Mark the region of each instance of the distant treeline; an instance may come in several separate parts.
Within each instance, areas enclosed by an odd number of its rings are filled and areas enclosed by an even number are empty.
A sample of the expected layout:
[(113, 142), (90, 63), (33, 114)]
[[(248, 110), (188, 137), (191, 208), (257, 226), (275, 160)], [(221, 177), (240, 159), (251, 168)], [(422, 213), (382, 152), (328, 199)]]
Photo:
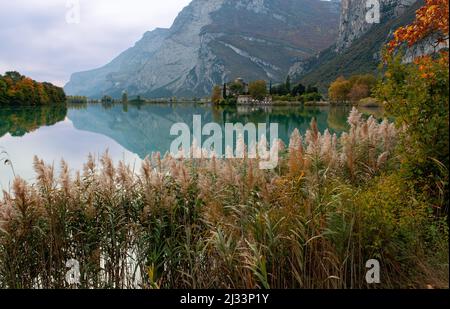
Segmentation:
[(44, 82), (43, 83), (37, 82), (17, 72), (6, 72), (4, 76), (0, 74), (0, 105), (43, 105), (59, 103), (66, 101), (66, 97), (63, 89), (50, 83)]
[(68, 103), (79, 104), (84, 104), (88, 103), (88, 98), (84, 96), (67, 96), (67, 101)]
[(272, 96), (274, 101), (296, 101), (305, 103), (311, 101), (318, 101), (322, 100), (322, 96), (316, 86), (310, 85), (305, 86), (301, 83), (293, 84), (291, 81), (291, 77), (288, 75), (285, 82), (277, 85), (272, 86), (270, 83), (270, 89), (269, 91)]

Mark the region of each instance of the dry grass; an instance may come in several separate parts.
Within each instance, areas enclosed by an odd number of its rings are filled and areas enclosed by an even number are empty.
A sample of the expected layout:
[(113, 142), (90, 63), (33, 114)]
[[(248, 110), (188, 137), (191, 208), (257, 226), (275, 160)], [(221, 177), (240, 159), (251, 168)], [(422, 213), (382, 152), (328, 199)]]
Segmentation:
[[(73, 258), (81, 262), (81, 284), (77, 287), (90, 288), (366, 288), (365, 280), (365, 260), (381, 256), (383, 265), (397, 267), (383, 274), (382, 287), (408, 286), (416, 278), (408, 268), (426, 255), (409, 256), (409, 260), (389, 255), (388, 251), (380, 252), (363, 223), (374, 218), (370, 209), (358, 206), (360, 193), (388, 171), (395, 169), (394, 151), (397, 133), (395, 127), (386, 121), (380, 124), (373, 119), (363, 120), (357, 111), (353, 110), (349, 118), (351, 129), (340, 138), (327, 132), (320, 134), (314, 121), (304, 137), (295, 131), (288, 146), (280, 148), (280, 164), (276, 170), (266, 171), (258, 169), (258, 160), (243, 159), (229, 160), (214, 159), (180, 160), (156, 154), (144, 161), (140, 171), (136, 172), (124, 163), (114, 166), (107, 154), (100, 158), (89, 157), (82, 172), (71, 173), (66, 163), (62, 161), (60, 175), (56, 177), (53, 168), (37, 158), (33, 164), (38, 177), (34, 185), (17, 178), (10, 193), (5, 192), (0, 205), (0, 286), (11, 288), (70, 288), (65, 279), (66, 261)], [(415, 250), (398, 237), (395, 244), (404, 246), (405, 255)], [(420, 237), (415, 225), (410, 232)], [(395, 209), (388, 216), (397, 220)], [(396, 233), (383, 235), (388, 241)]]

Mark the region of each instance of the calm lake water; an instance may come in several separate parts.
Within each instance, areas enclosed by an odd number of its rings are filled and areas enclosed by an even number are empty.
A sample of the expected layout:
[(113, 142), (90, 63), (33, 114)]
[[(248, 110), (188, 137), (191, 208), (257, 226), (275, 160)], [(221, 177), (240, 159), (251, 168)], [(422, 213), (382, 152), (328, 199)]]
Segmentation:
[[(170, 135), (170, 129), (174, 123), (184, 122), (192, 129), (193, 115), (201, 115), (203, 124), (215, 122), (223, 126), (226, 123), (267, 123), (279, 123), (279, 138), (287, 143), (292, 132), (296, 127), (304, 134), (314, 116), (317, 120), (320, 131), (327, 129), (338, 134), (347, 129), (346, 119), (350, 110), (348, 107), (226, 107), (220, 108), (207, 105), (185, 104), (161, 105), (145, 105), (117, 104), (113, 105), (89, 104), (87, 105), (78, 105), (43, 107), (0, 107), (0, 151), (7, 152), (0, 155), (0, 189), (8, 190), (15, 174), (19, 175), (28, 181), (33, 181), (34, 177), (32, 166), (34, 154), (48, 163), (53, 163), (57, 169), (63, 157), (73, 170), (82, 168), (89, 152), (100, 157), (107, 149), (115, 162), (122, 159), (138, 168), (141, 160), (153, 152), (165, 153), (170, 150), (170, 145), (176, 137)], [(361, 112), (373, 114), (379, 119), (382, 115), (381, 111), (368, 109)], [(13, 167), (4, 164), (4, 158), (9, 158)]]

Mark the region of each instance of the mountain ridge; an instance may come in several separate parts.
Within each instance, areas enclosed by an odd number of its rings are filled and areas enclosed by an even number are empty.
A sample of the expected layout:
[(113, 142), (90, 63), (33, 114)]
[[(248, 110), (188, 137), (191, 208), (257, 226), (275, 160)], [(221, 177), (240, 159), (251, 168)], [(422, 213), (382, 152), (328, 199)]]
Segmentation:
[[(381, 55), (382, 49), (392, 36), (393, 32), (401, 26), (411, 23), (414, 19), (416, 10), (423, 4), (423, 0), (383, 0), (381, 3), (382, 14), (380, 23), (368, 26), (364, 26), (364, 14), (360, 14), (357, 19), (345, 10), (363, 11), (360, 3), (358, 9), (354, 7), (355, 3), (350, 0), (343, 0), (341, 19), (340, 31), (338, 39), (336, 43), (318, 54), (316, 56), (294, 64), (290, 71), (290, 75), (292, 75), (294, 80), (306, 84), (313, 84), (317, 86), (322, 93), (326, 93), (330, 83), (340, 76), (348, 77), (355, 74), (376, 73), (378, 67), (381, 60)], [(348, 27), (349, 24), (353, 24), (353, 27)], [(359, 26), (354, 24), (359, 22)]]
[(293, 64), (300, 59), (305, 59), (330, 46), (336, 38), (339, 15), (337, 1), (327, 2), (315, 0), (194, 0), (179, 13), (170, 29), (159, 29), (146, 33), (140, 41), (103, 67), (93, 70), (73, 74), (65, 89), (69, 95), (85, 95), (91, 97), (100, 97), (107, 94), (117, 98), (126, 90), (130, 96), (140, 95), (152, 98), (175, 96), (189, 97), (209, 95), (213, 86), (240, 77), (248, 80), (259, 79), (282, 81)]

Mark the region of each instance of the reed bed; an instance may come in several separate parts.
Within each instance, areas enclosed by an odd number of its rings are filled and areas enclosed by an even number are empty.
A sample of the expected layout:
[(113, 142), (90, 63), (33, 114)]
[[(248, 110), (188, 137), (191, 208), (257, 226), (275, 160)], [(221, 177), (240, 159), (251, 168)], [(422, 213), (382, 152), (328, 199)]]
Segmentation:
[[(379, 123), (372, 117), (366, 120), (354, 108), (349, 117), (350, 130), (339, 137), (328, 132), (320, 133), (314, 120), (304, 137), (296, 130), (287, 146), (280, 143), (280, 165), (274, 170), (259, 170), (258, 159), (226, 159), (211, 158), (186, 160), (155, 154), (144, 160), (139, 172), (122, 162), (115, 166), (107, 153), (100, 158), (89, 156), (83, 170), (73, 172), (63, 160), (60, 175), (55, 175), (54, 168), (35, 157), (36, 183), (30, 184), (19, 178), (15, 179), (11, 192), (5, 192), (0, 205), (0, 287), (7, 288), (319, 288), (423, 287), (430, 284), (434, 287), (448, 286), (448, 242), (445, 248), (448, 229), (439, 219), (430, 217), (427, 202), (414, 195), (395, 173), (398, 163), (395, 154), (398, 132), (394, 125), (386, 121)], [(381, 264), (381, 285), (366, 284), (366, 260), (377, 258)], [(79, 261), (81, 275), (79, 284), (71, 284), (66, 279), (68, 269), (65, 264), (72, 259)]]

